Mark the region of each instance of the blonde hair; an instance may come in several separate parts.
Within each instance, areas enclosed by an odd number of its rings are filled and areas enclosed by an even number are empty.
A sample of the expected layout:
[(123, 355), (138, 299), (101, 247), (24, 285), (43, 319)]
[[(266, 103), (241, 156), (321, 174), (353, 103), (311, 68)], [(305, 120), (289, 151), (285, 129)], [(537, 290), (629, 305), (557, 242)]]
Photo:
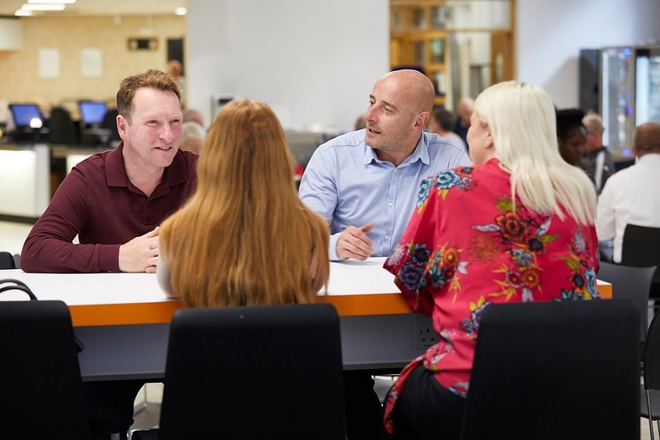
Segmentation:
[(190, 306), (217, 306), (304, 303), (313, 301), (317, 290), (328, 282), (329, 270), (329, 227), (322, 218), (305, 207), (299, 199), (295, 188), (293, 163), (283, 130), (272, 110), (264, 103), (243, 99), (230, 102), (217, 115), (207, 135), (198, 165), (198, 183), (196, 192), (182, 208), (163, 223), (159, 234), (163, 254), (169, 258), (173, 293)]
[(562, 219), (567, 214), (582, 225), (593, 224), (596, 210), (596, 192), (585, 173), (580, 169), (565, 162), (559, 154), (557, 139), (555, 109), (551, 99), (545, 91), (539, 87), (531, 84), (515, 81), (509, 81), (494, 85), (483, 91), (475, 101), (475, 114), (482, 124), (489, 127), (495, 148), (495, 155), (503, 166), (511, 172), (512, 194), (514, 202), (516, 194), (524, 206), (536, 212), (555, 213)]

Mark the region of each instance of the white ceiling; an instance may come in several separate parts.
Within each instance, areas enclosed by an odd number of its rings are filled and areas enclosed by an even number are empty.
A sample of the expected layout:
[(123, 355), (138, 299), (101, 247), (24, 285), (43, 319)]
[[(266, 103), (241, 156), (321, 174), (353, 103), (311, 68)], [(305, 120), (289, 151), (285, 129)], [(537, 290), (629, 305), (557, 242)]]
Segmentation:
[[(144, 15), (174, 14), (174, 9), (178, 7), (185, 7), (187, 4), (187, 0), (77, 0), (75, 4), (66, 5), (65, 11), (51, 12), (35, 12), (34, 15), (51, 15), (55, 16), (72, 15), (80, 16), (87, 15), (131, 15), (135, 14)], [(11, 16), (28, 0), (0, 0), (0, 16)]]

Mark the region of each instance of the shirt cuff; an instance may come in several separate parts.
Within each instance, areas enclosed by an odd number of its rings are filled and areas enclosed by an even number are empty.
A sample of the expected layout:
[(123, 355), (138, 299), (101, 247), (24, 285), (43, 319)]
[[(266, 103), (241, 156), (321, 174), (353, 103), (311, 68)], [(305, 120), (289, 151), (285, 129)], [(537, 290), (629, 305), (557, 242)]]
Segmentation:
[(99, 256), (99, 268), (100, 272), (120, 272), (118, 258), (120, 245), (100, 245)]
[(341, 234), (342, 233), (337, 233), (330, 236), (329, 247), (329, 257), (330, 261), (343, 261), (337, 255), (336, 248), (338, 240)]

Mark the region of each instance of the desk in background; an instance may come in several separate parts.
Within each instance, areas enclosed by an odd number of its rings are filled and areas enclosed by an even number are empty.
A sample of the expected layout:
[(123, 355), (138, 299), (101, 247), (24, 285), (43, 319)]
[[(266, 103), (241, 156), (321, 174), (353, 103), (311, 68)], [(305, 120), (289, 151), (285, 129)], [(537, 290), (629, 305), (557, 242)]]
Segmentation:
[[(76, 163), (92, 154), (109, 149), (105, 147), (75, 147), (49, 144), (45, 143), (24, 143), (2, 142), (0, 146), (0, 199), (2, 203), (0, 207), (0, 217), (13, 221), (32, 223), (44, 212), (58, 183), (64, 176)], [(63, 165), (59, 179), (53, 179), (53, 170), (60, 161)]]
[[(15, 270), (3, 272), (3, 278), (14, 278), (25, 282), (40, 300), (61, 299), (69, 306), (76, 334), (85, 347), (79, 358), (83, 379), (88, 381), (130, 379), (162, 380), (164, 373), (169, 326), (173, 312), (184, 306), (179, 301), (168, 299), (159, 287), (154, 274), (34, 274)], [(432, 344), (435, 336), (430, 319), (411, 312), (393, 282), (393, 276), (382, 268), (384, 258), (375, 258), (363, 261), (332, 262), (327, 296), (319, 296), (318, 300), (332, 303), (339, 310), (344, 368), (348, 370), (359, 369), (397, 371)], [(600, 283), (599, 288), (605, 297), (611, 297), (611, 284)]]

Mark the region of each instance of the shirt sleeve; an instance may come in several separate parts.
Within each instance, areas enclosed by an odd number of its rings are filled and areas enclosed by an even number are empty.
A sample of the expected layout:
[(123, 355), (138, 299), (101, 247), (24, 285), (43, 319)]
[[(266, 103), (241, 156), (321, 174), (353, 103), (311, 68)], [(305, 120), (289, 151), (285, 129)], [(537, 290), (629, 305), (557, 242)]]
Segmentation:
[(169, 260), (166, 254), (166, 251), (161, 242), (160, 253), (159, 259), (157, 267), (157, 280), (162, 290), (166, 293), (169, 298), (176, 298), (176, 295), (173, 294), (173, 290), (171, 278), (171, 271), (170, 267)]
[(471, 166), (472, 162), (469, 155), (462, 149), (456, 153), (452, 158), (447, 168), (453, 168), (461, 166)]
[(87, 273), (104, 272), (119, 272), (119, 244), (74, 244), (73, 240), (83, 228), (88, 215), (88, 205), (85, 200), (85, 190), (88, 184), (83, 175), (74, 168), (58, 188), (52, 200), (44, 213), (35, 224), (25, 241), (21, 255), (21, 268), (27, 272), (83, 272)]
[[(338, 201), (337, 194), (337, 187), (335, 181), (336, 176), (333, 170), (336, 168), (334, 160), (326, 156), (321, 149), (318, 149), (311, 158), (305, 170), (300, 184), (299, 193), (300, 198), (307, 207), (322, 217), (329, 225), (331, 224)], [(336, 253), (336, 245), (341, 232), (331, 234), (329, 246), (329, 256), (332, 261), (340, 260)]]

